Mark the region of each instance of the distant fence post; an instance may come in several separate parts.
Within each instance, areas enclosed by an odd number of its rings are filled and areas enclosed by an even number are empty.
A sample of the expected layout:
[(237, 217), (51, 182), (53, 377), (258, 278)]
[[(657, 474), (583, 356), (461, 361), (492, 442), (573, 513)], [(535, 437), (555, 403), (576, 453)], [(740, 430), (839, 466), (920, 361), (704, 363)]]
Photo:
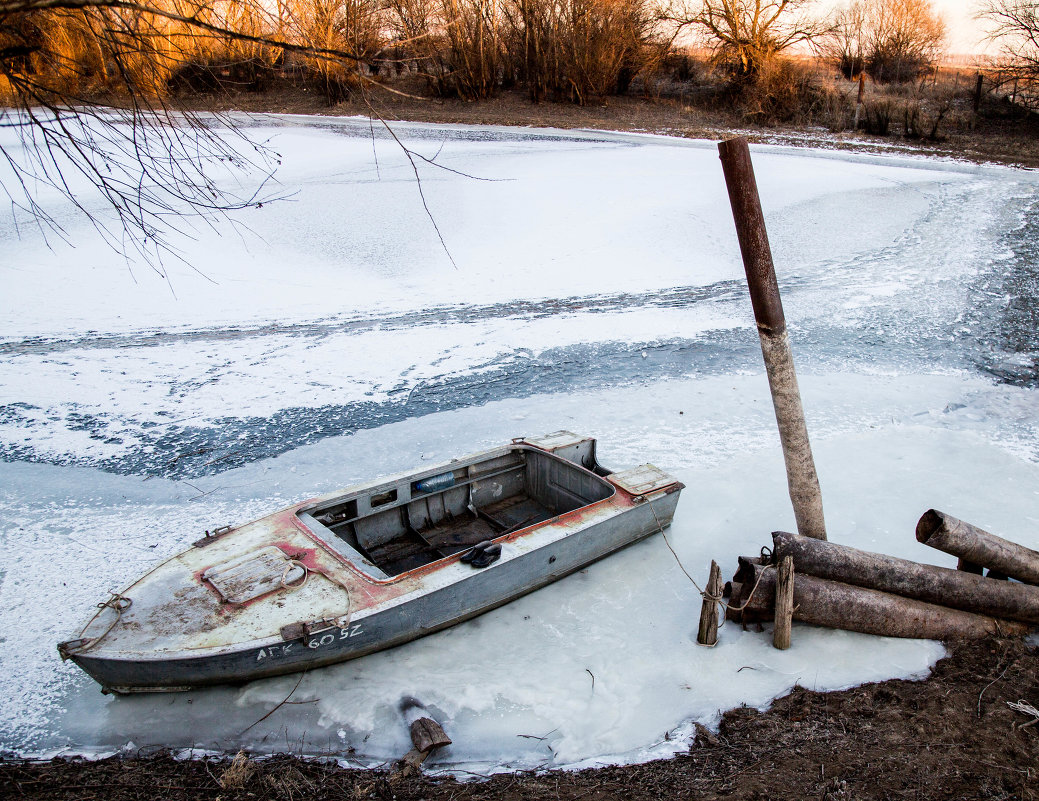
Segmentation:
[(864, 71), (860, 71), (859, 76), (859, 82), (856, 107), (853, 122), (853, 131), (857, 131), (859, 125), (861, 114), (863, 108), (865, 84), (865, 75)]
[(811, 450), (787, 329), (748, 145), (746, 139), (738, 137), (719, 143), (719, 150), (747, 278), (784, 455), (790, 496), (799, 534), (824, 540), (826, 536), (820, 487)]

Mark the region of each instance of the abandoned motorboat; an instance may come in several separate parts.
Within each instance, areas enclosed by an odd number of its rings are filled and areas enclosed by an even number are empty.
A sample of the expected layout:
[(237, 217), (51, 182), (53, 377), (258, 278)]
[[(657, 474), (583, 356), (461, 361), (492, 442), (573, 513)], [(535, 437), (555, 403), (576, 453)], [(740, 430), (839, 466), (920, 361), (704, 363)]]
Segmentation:
[(218, 528), (105, 602), (76, 639), (58, 645), (62, 657), (73, 660), (109, 693), (185, 690), (196, 686), (241, 681), (302, 670), (363, 656), (459, 623), (546, 585), (672, 523), (682, 484), (650, 464), (622, 472), (608, 472), (596, 462), (595, 440), (564, 432), (520, 440), (430, 469), (381, 480), (299, 503), (243, 526)]

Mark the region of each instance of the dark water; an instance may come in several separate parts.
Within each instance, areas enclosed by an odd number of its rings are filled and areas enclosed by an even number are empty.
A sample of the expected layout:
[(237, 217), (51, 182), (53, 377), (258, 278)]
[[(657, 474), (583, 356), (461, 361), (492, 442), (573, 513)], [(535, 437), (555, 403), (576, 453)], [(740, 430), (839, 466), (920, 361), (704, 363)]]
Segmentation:
[[(726, 281), (707, 286), (686, 286), (653, 291), (479, 305), (458, 304), (412, 313), (347, 317), (306, 322), (113, 335), (91, 334), (65, 339), (31, 338), (0, 344), (0, 359), (44, 355), (56, 358), (82, 350), (141, 350), (191, 342), (208, 348), (226, 342), (288, 336), (313, 340), (423, 327), (493, 322), (503, 327), (522, 321), (555, 318), (578, 326), (582, 315), (613, 314), (634, 310), (679, 309), (716, 313), (722, 319), (747, 321), (741, 326), (705, 332), (694, 339), (662, 335), (650, 342), (607, 341), (544, 349), (536, 353), (522, 346), (498, 355), (491, 363), (415, 383), (402, 375), (385, 398), (311, 407), (289, 406), (266, 416), (233, 416), (197, 423), (175, 420), (169, 411), (143, 422), (86, 409), (72, 402), (43, 410), (17, 401), (0, 406), (0, 424), (15, 430), (54, 425), (104, 444), (120, 444), (129, 430), (137, 447), (110, 457), (40, 454), (31, 440), (9, 435), (0, 446), (0, 459), (88, 465), (119, 473), (183, 479), (220, 472), (324, 439), (437, 412), (482, 405), (492, 401), (651, 383), (662, 379), (744, 373), (763, 369), (743, 281)], [(903, 289), (893, 298), (872, 301), (855, 323), (844, 319), (831, 293), (864, 266), (858, 263), (818, 267), (783, 282), (781, 289), (787, 306), (814, 312), (790, 328), (798, 367), (803, 371), (833, 372), (877, 369), (898, 374), (951, 370), (978, 373), (1017, 387), (1039, 387), (1039, 197), (1023, 201), (1019, 225), (998, 234), (998, 256), (965, 285)], [(932, 235), (917, 236), (924, 250), (934, 247)], [(880, 262), (892, 253), (866, 256)]]
[(972, 287), (972, 333), (976, 342), (975, 360), (978, 368), (1004, 382), (1018, 386), (1035, 387), (1039, 382), (1039, 202), (1033, 202), (1026, 211), (1021, 227), (1006, 234), (1002, 242), (1012, 255), (1000, 268), (985, 274)]

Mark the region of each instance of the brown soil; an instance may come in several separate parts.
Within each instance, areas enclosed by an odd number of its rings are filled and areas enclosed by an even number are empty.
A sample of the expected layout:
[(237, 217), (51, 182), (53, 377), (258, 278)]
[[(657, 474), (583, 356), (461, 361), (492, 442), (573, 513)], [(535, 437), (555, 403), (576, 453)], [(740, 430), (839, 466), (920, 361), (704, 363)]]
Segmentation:
[(613, 799), (819, 799), (830, 801), (864, 799), (1031, 799), (1039, 797), (1039, 727), (1034, 716), (1011, 709), (1007, 702), (1039, 702), (1039, 664), (1036, 651), (1019, 641), (991, 640), (950, 646), (951, 655), (937, 664), (930, 679), (918, 682), (893, 680), (828, 694), (797, 688), (763, 713), (745, 707), (725, 713), (717, 736), (703, 728), (688, 752), (675, 758), (638, 765), (569, 772), (503, 774), (484, 780), (461, 782), (451, 778), (403, 777), (399, 772), (344, 769), (326, 763), (290, 758), (176, 761), (168, 755), (96, 761), (0, 762), (0, 797), (14, 799), (102, 799), (106, 801), (219, 798), (224, 801), (282, 799), (399, 799), (512, 801), (519, 798), (607, 801)]
[(263, 93), (239, 93), (191, 98), (190, 105), (198, 109), (342, 116), (371, 115), (384, 120), (605, 130), (656, 133), (689, 138), (718, 139), (729, 137), (736, 131), (752, 141), (868, 152), (913, 153), (1039, 168), (1039, 118), (1010, 117), (997, 107), (979, 119), (974, 130), (948, 130), (940, 142), (929, 142), (897, 136), (882, 137), (850, 132), (834, 133), (822, 127), (764, 127), (747, 124), (731, 111), (692, 106), (675, 99), (634, 96), (611, 97), (583, 106), (554, 102), (532, 103), (522, 91), (506, 91), (491, 99), (477, 102), (419, 97), (421, 86), (404, 84), (399, 89), (411, 93), (411, 97), (376, 89), (365, 96), (331, 106), (315, 91), (285, 85)]

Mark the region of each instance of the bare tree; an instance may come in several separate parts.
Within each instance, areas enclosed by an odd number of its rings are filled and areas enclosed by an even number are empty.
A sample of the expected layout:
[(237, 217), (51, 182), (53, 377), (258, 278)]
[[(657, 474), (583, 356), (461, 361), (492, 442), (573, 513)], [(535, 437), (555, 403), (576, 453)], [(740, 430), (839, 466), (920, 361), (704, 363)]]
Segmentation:
[(820, 41), (821, 56), (834, 65), (845, 77), (850, 79), (855, 77), (864, 70), (866, 59), (866, 45), (867, 17), (865, 2), (855, 2), (834, 11), (831, 30)]
[(989, 0), (982, 7), (980, 16), (992, 25), (990, 37), (1001, 46), (998, 64), (1000, 78), (1006, 84), (1017, 84), (1017, 100), (1030, 108), (1039, 109), (1039, 0)]
[(856, 0), (835, 12), (832, 28), (822, 47), (824, 54), (849, 78), (864, 68), (875, 80), (883, 82), (902, 82), (914, 80), (932, 69), (943, 49), (945, 41), (945, 25), (928, 0)]
[(699, 4), (685, 13), (668, 13), (669, 17), (682, 25), (699, 30), (722, 63), (730, 67), (737, 78), (752, 78), (779, 53), (799, 43), (813, 41), (828, 29), (824, 23), (805, 12), (812, 0), (700, 0)]
[(945, 24), (941, 17), (934, 11), (930, 0), (864, 0), (867, 4), (867, 68), (873, 78), (879, 81), (903, 82), (913, 80), (930, 71), (943, 50), (945, 42)]

